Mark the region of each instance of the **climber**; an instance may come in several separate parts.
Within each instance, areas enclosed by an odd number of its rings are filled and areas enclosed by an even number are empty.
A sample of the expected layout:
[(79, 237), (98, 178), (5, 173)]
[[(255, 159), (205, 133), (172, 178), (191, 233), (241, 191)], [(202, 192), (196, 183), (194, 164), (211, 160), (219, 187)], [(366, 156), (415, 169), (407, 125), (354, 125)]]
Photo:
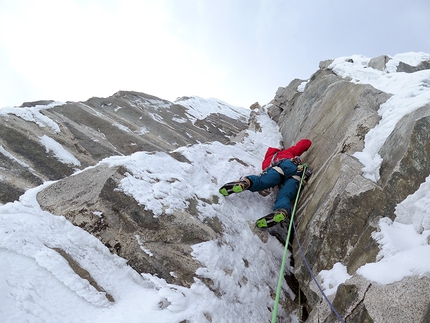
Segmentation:
[[(303, 164), (299, 156), (308, 150), (312, 143), (309, 139), (302, 139), (295, 145), (285, 149), (270, 147), (267, 150), (262, 165), (263, 172), (259, 175), (249, 175), (236, 181), (224, 184), (219, 190), (222, 195), (227, 196), (233, 193), (239, 193), (244, 190), (248, 190), (252, 192), (260, 192), (269, 188), (281, 185), (273, 208), (274, 211), (268, 215), (257, 220), (256, 223), (259, 228), (266, 228), (277, 224), (288, 218), (291, 213), (291, 202), (297, 194), (303, 170)], [(306, 168), (305, 181), (309, 178), (312, 172), (309, 168)]]

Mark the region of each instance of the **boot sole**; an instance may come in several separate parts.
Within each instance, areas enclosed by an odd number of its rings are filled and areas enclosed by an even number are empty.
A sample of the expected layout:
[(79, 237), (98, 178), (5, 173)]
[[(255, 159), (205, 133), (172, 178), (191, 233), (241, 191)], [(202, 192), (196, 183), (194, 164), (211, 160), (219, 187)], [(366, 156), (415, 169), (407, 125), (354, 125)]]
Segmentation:
[(270, 214), (262, 218), (257, 220), (256, 223), (257, 227), (263, 229), (274, 226), (275, 225), (281, 222), (286, 218), (284, 214), (282, 213), (278, 213), (276, 214)]
[(239, 193), (243, 191), (243, 187), (242, 186), (238, 184), (239, 185), (235, 185), (232, 187), (222, 187), (219, 191), (221, 195), (226, 196), (227, 196), (233, 193)]

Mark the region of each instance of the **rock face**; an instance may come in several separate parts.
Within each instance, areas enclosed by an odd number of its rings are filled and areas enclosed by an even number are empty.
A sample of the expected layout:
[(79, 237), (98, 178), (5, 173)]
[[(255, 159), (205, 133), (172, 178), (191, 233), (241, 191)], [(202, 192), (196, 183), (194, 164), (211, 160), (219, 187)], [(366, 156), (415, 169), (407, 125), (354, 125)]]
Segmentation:
[[(156, 217), (139, 204), (131, 197), (116, 189), (127, 170), (122, 167), (111, 167), (101, 164), (89, 169), (106, 157), (120, 155), (129, 155), (137, 151), (154, 151), (170, 152), (176, 148), (200, 142), (218, 141), (222, 143), (229, 143), (231, 138), (247, 127), (248, 117), (246, 110), (242, 108), (234, 110), (220, 101), (205, 102), (213, 106), (213, 111), (205, 116), (193, 109), (193, 105), (202, 104), (195, 98), (180, 98), (174, 103), (141, 93), (131, 92), (119, 92), (108, 98), (93, 98), (85, 102), (60, 104), (50, 101), (27, 102), (18, 108), (1, 109), (0, 128), (0, 186), (0, 202), (5, 203), (17, 200), (26, 189), (37, 186), (48, 180), (59, 180), (38, 194), (38, 200), (42, 208), (64, 216), (74, 224), (86, 230), (98, 238), (114, 253), (128, 260), (129, 265), (138, 272), (155, 274), (169, 282), (188, 287), (194, 282), (193, 277), (199, 265), (191, 256), (191, 245), (212, 239), (222, 231), (222, 226), (215, 220), (203, 224), (198, 218), (191, 202), (189, 209), (172, 215)], [(61, 162), (53, 151), (48, 151), (39, 139), (44, 136), (51, 138), (79, 160), (69, 163)], [(149, 253), (142, 255), (140, 240), (144, 240)], [(172, 153), (173, 157), (187, 163), (186, 158), (179, 154)], [(73, 176), (68, 176), (80, 169), (86, 170)], [(226, 109), (230, 111), (231, 118), (225, 114)]]
[[(200, 265), (191, 258), (191, 245), (213, 239), (217, 234), (211, 226), (202, 223), (187, 210), (170, 215), (163, 215), (155, 218), (152, 212), (146, 210), (131, 197), (117, 190), (120, 181), (127, 170), (122, 167), (111, 167), (107, 165), (100, 165), (73, 176), (68, 177), (55, 183), (38, 194), (38, 201), (43, 208), (55, 214), (62, 214), (73, 223), (89, 232), (98, 238), (114, 253), (128, 260), (128, 264), (138, 272), (154, 274), (165, 279), (170, 283), (189, 287), (193, 282), (194, 274)], [(146, 254), (141, 252), (142, 241), (145, 241)], [(169, 273), (175, 272), (175, 278)]]
[[(430, 104), (424, 105), (399, 121), (379, 152), (383, 160), (380, 170), (380, 178), (376, 183), (362, 176), (362, 165), (353, 154), (364, 149), (364, 137), (382, 119), (377, 110), (392, 96), (369, 85), (358, 84), (341, 77), (330, 69), (331, 61), (324, 61), (308, 81), (294, 80), (286, 88), (279, 88), (272, 102), (264, 108), (254, 103), (250, 116), (216, 101), (212, 113), (202, 115), (194, 110), (195, 98), (182, 98), (173, 103), (146, 94), (134, 92), (119, 92), (108, 98), (93, 98), (85, 102), (60, 104), (52, 101), (42, 101), (23, 104), (20, 108), (0, 109), (0, 204), (14, 201), (28, 188), (39, 186), (46, 181), (57, 181), (38, 194), (37, 198), (42, 208), (67, 219), (95, 236), (114, 253), (126, 259), (137, 272), (156, 275), (170, 283), (188, 287), (193, 283), (199, 264), (191, 256), (191, 246), (200, 242), (213, 240), (223, 235), (223, 225), (216, 217), (200, 221), (195, 201), (189, 200), (186, 208), (169, 215), (156, 216), (117, 188), (129, 170), (122, 166), (114, 167), (100, 161), (111, 156), (128, 155), (138, 151), (163, 152), (184, 163), (190, 162), (183, 155), (171, 152), (176, 148), (200, 142), (218, 141), (224, 144), (231, 144), (242, 139), (244, 129), (260, 130), (255, 116), (265, 110), (279, 124), (285, 147), (306, 136), (314, 142), (304, 157), (315, 171), (310, 183), (303, 192), (297, 219), (297, 235), (314, 273), (330, 269), (339, 262), (346, 266), (352, 278), (341, 284), (331, 300), (346, 322), (430, 322), (430, 278), (411, 277), (386, 286), (373, 284), (354, 272), (364, 264), (375, 261), (379, 248), (371, 234), (377, 230), (379, 218), (387, 217), (394, 219), (394, 207), (416, 190), (430, 173)], [(307, 316), (306, 322), (335, 322), (336, 318), (322, 298), (305, 266), (295, 239), (293, 243), (294, 276), (288, 280), (296, 294), (300, 289)], [(54, 149), (47, 148), (54, 140), (76, 158), (63, 162)], [(415, 67), (402, 63), (397, 66), (399, 71), (411, 73), (430, 68), (430, 62), (424, 62)], [(369, 67), (382, 71), (391, 58), (383, 56), (370, 60)], [(288, 314), (296, 309), (292, 302), (284, 308)], [(215, 195), (204, 203), (218, 204)]]
[[(306, 257), (315, 273), (332, 268), (335, 263), (340, 262), (346, 266), (349, 274), (353, 275), (359, 267), (369, 262), (374, 262), (379, 249), (371, 235), (377, 228), (378, 220), (383, 217), (395, 218), (394, 207), (417, 189), (430, 172), (430, 104), (423, 106), (399, 121), (379, 152), (383, 160), (380, 171), (381, 177), (377, 183), (362, 177), (362, 165), (352, 154), (363, 149), (365, 134), (378, 123), (380, 119), (377, 110), (391, 96), (368, 85), (354, 84), (340, 77), (328, 68), (331, 62), (325, 62), (311, 78), (302, 92), (296, 88), (304, 81), (294, 80), (288, 87), (279, 89), (268, 112), (279, 122), (286, 147), (305, 136), (313, 140), (313, 145), (307, 154), (306, 161), (315, 168), (314, 178), (304, 193), (299, 214), (297, 231)], [(383, 288), (370, 284), (357, 276), (340, 287), (333, 301), (347, 322), (427, 322), (428, 302), (430, 297), (429, 278), (409, 278)], [(332, 322), (336, 321), (316, 288), (294, 241), (295, 274), (306, 297), (310, 316), (306, 322)], [(404, 295), (412, 295), (408, 303), (415, 305), (407, 308), (402, 307), (401, 313), (391, 311), (395, 305), (390, 303), (393, 298), (394, 290), (403, 290)], [(399, 64), (398, 69), (412, 73), (420, 69), (428, 68), (428, 62), (415, 67)], [(385, 56), (370, 61), (375, 68), (383, 69), (388, 60)], [(425, 291), (417, 297), (416, 290)]]
[[(95, 164), (105, 158), (116, 155), (129, 155), (137, 151), (170, 151), (176, 148), (199, 142), (216, 141), (227, 143), (230, 138), (246, 127), (247, 123), (246, 116), (229, 117), (224, 114), (214, 113), (201, 117), (191, 108), (194, 103), (187, 98), (181, 98), (174, 103), (141, 93), (133, 92), (119, 92), (108, 98), (93, 98), (85, 102), (69, 102), (61, 104), (50, 101), (41, 101), (30, 103), (24, 103), (20, 108), (5, 108), (0, 110), (0, 150), (7, 152), (0, 155), (0, 176), (2, 180), (0, 188), (0, 204), (18, 199), (25, 189), (37, 186), (47, 180), (57, 180), (72, 174), (77, 169), (82, 169)], [(47, 136), (57, 142), (79, 160), (69, 163), (62, 162), (39, 141), (42, 136)], [(227, 106), (219, 100), (219, 107)]]

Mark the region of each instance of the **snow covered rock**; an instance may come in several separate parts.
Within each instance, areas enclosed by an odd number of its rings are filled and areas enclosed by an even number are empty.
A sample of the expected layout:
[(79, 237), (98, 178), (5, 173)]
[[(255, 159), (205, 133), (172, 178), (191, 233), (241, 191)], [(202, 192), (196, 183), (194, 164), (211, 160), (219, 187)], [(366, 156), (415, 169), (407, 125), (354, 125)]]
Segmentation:
[(57, 180), (70, 175), (77, 169), (82, 169), (95, 164), (105, 158), (117, 155), (129, 155), (138, 151), (170, 151), (176, 148), (199, 142), (216, 141), (227, 143), (230, 138), (246, 128), (248, 115), (240, 108), (232, 107), (217, 99), (206, 100), (199, 98), (182, 98), (174, 103), (141, 93), (120, 91), (108, 98), (92, 98), (85, 102), (70, 102), (64, 103), (48, 101), (40, 101), (32, 103), (25, 103), (20, 107), (4, 108), (0, 110), (0, 166), (0, 175), (2, 182), (0, 189), (0, 204), (16, 200), (26, 189), (36, 186), (47, 180)]
[[(294, 80), (287, 86), (278, 89), (272, 102), (262, 106), (255, 104), (252, 110), (233, 107), (219, 100), (185, 96), (171, 102), (138, 92), (119, 92), (108, 98), (93, 98), (85, 102), (66, 102), (40, 101), (0, 110), (0, 288), (0, 315), (10, 321), (77, 322), (267, 322), (271, 317), (284, 246), (279, 242), (286, 237), (285, 226), (262, 232), (255, 229), (254, 221), (272, 210), (274, 195), (262, 196), (248, 191), (225, 198), (218, 193), (219, 185), (246, 175), (259, 173), (262, 158), (268, 146), (289, 146), (305, 136), (314, 142), (303, 158), (315, 171), (302, 195), (295, 219), (298, 239), (318, 283), (343, 319), (348, 323), (369, 322), (428, 322), (430, 303), (430, 86), (429, 54), (407, 53), (390, 57), (385, 55), (371, 59), (358, 55), (321, 62), (320, 69), (307, 80)], [(337, 320), (307, 269), (298, 244), (294, 239), (287, 261), (285, 280), (282, 284), (278, 320), (285, 322), (333, 322)], [(299, 305), (305, 309), (301, 318), (297, 310)]]
[[(430, 120), (429, 55), (409, 53), (391, 58), (386, 56), (370, 59), (360, 56), (345, 57), (322, 64), (320, 69), (305, 82), (304, 90), (299, 89), (297, 79), (284, 89), (285, 95), (277, 95), (271, 103), (274, 107), (282, 110), (278, 118), (286, 147), (304, 136), (314, 141), (306, 159), (315, 170), (311, 185), (305, 190), (298, 218), (298, 235), (309, 263), (316, 273), (332, 270), (339, 261), (350, 275), (381, 259), (380, 246), (374, 238), (375, 232), (380, 230), (380, 219), (396, 219), (396, 206), (419, 189), (430, 173)], [(409, 322), (408, 317), (420, 318), (427, 307), (430, 294), (428, 289), (429, 271), (424, 274), (418, 269), (418, 275), (404, 283), (401, 276), (390, 281), (394, 289), (402, 290), (407, 295), (415, 293), (416, 285), (420, 285), (426, 292), (415, 299), (418, 304), (401, 310), (406, 314), (397, 318), (395, 313), (375, 304), (376, 298), (372, 301), (366, 287), (357, 287), (357, 293), (363, 293), (353, 305), (346, 303), (347, 296), (341, 294), (334, 296), (341, 313), (348, 317), (347, 322)], [(306, 296), (310, 313), (309, 322), (333, 322), (335, 316), (322, 314), (322, 308), (330, 312), (313, 282), (295, 241), (294, 247), (295, 273)], [(386, 298), (388, 304), (393, 295), (389, 288), (380, 288), (377, 293), (381, 299)], [(421, 225), (415, 224), (424, 240), (429, 234)], [(355, 286), (347, 280), (342, 291)], [(405, 222), (413, 223), (413, 210)], [(386, 313), (383, 319), (378, 312)], [(378, 278), (368, 279), (378, 283)]]
[(166, 280), (166, 282), (189, 287), (194, 281), (193, 277), (196, 271), (200, 266), (192, 257), (192, 245), (213, 239), (218, 235), (209, 225), (204, 225), (191, 213), (185, 209), (169, 215), (164, 214), (156, 216), (133, 198), (118, 189), (122, 180), (126, 179), (127, 169), (121, 166), (112, 167), (102, 164), (56, 182), (38, 194), (37, 199), (42, 208), (48, 210), (54, 214), (63, 215), (73, 223), (97, 237), (113, 253), (127, 259), (130, 266), (140, 273), (150, 273)]
[[(93, 99), (82, 103), (51, 106), (6, 109), (2, 114), (4, 124), (20, 120), (27, 128), (14, 127), (30, 136), (37, 133), (37, 139), (30, 141), (45, 157), (62, 163), (73, 175), (55, 178), (25, 192), (19, 199), (0, 206), (0, 283), (4, 292), (1, 297), (0, 313), (10, 321), (77, 322), (208, 322), (240, 321), (250, 315), (257, 321), (264, 321), (270, 314), (283, 249), (277, 240), (266, 233), (255, 232), (253, 224), (256, 218), (270, 210), (273, 198), (245, 193), (237, 199), (223, 199), (217, 188), (232, 177), (257, 172), (266, 144), (278, 145), (281, 138), (276, 124), (260, 108), (249, 119), (249, 109), (233, 107), (216, 99), (180, 98), (174, 103), (161, 102), (145, 95), (126, 92), (104, 99)], [(49, 172), (40, 167), (36, 170), (29, 151), (29, 159), (24, 161), (11, 141), (6, 145), (2, 140), (2, 155), (42, 179)], [(282, 288), (280, 317), (289, 320), (294, 294), (286, 284)], [(124, 106), (119, 108), (109, 102), (118, 100), (119, 95)], [(2, 169), (2, 178), (9, 182), (8, 169)], [(246, 130), (248, 119), (254, 131)]]

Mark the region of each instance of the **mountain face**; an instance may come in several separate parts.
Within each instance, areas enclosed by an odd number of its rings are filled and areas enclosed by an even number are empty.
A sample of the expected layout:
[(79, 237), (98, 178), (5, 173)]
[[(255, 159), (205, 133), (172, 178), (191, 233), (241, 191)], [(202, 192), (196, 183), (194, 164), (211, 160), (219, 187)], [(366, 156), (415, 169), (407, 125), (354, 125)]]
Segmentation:
[[(211, 300), (212, 308), (201, 309), (201, 319), (185, 318), (176, 322), (237, 322), (243, 313), (259, 322), (269, 320), (283, 245), (287, 234), (285, 225), (265, 231), (254, 230), (253, 221), (271, 210), (275, 193), (265, 197), (247, 192), (226, 198), (218, 195), (218, 187), (228, 180), (260, 171), (260, 162), (267, 146), (277, 146), (280, 140), (286, 148), (303, 138), (311, 139), (313, 144), (303, 157), (314, 172), (300, 199), (295, 221), (297, 229), (292, 245), (290, 263), (282, 290), (280, 318), (286, 322), (297, 320), (297, 307), (302, 305), (306, 322), (335, 322), (336, 318), (322, 297), (305, 264), (305, 258), (326, 291), (334, 289), (328, 296), (345, 322), (430, 322), (430, 269), (389, 280), (387, 271), (385, 283), (369, 274), (371, 265), (391, 258), (389, 254), (381, 254), (381, 230), (398, 219), (403, 225), (412, 224), (420, 237), (428, 236), (430, 219), (417, 222), (399, 211), (399, 205), (419, 189), (430, 173), (430, 98), (424, 96), (428, 91), (430, 59), (416, 63), (384, 56), (369, 60), (359, 56), (320, 62), (320, 68), (307, 80), (294, 80), (287, 87), (278, 89), (273, 100), (265, 106), (253, 105), (250, 110), (232, 107), (222, 101), (185, 97), (171, 102), (138, 92), (119, 92), (108, 98), (93, 98), (85, 102), (66, 102), (40, 101), (0, 110), (0, 204), (17, 201), (29, 188), (40, 187), (36, 199), (41, 208), (57, 217), (62, 215), (75, 226), (95, 237), (110, 253), (123, 258), (136, 273), (159, 278), (170, 284), (167, 289), (180, 291), (178, 286), (193, 290), (207, 288), (205, 296), (192, 301)], [(82, 279), (88, 280), (108, 304), (120, 302), (119, 292), (106, 287), (106, 281), (68, 246), (50, 242), (47, 247), (55, 250)], [(165, 290), (158, 307), (165, 311), (175, 304), (178, 313), (191, 301), (178, 301)], [(331, 284), (327, 272), (336, 276)], [(230, 321), (221, 315), (228, 310)], [(14, 250), (4, 242), (3, 249)]]
[[(74, 102), (61, 103), (46, 101), (24, 103), (21, 107), (0, 109), (0, 127), (1, 147), (5, 153), (0, 155), (2, 184), (0, 190), (0, 202), (4, 203), (16, 200), (26, 189), (40, 185), (43, 181), (60, 179), (70, 175), (77, 169), (82, 169), (95, 164), (107, 157), (117, 155), (129, 155), (138, 151), (161, 151), (168, 152), (180, 147), (206, 141), (218, 141), (226, 144), (230, 138), (247, 126), (247, 116), (236, 111), (220, 101), (212, 102), (214, 110), (209, 112), (196, 110), (192, 107), (200, 105), (197, 98), (182, 98), (173, 103), (146, 94), (131, 92), (119, 92), (108, 98), (93, 98), (85, 102)], [(42, 137), (50, 141), (59, 143), (75, 159), (63, 161), (54, 154), (55, 150), (43, 143)]]
[[(430, 105), (428, 99), (416, 100), (416, 106), (407, 113), (408, 105), (417, 94), (410, 94), (409, 102), (391, 93), (385, 92), (368, 84), (361, 84), (344, 75), (340, 68), (336, 69), (336, 61), (325, 61), (320, 64), (320, 70), (313, 75), (302, 90), (297, 89), (304, 82), (296, 79), (288, 87), (279, 89), (269, 109), (271, 115), (278, 121), (284, 139), (292, 141), (305, 137), (313, 138), (313, 145), (306, 159), (315, 169), (315, 176), (310, 186), (304, 193), (297, 226), (297, 232), (310, 265), (315, 272), (331, 268), (337, 263), (342, 263), (353, 278), (338, 288), (334, 301), (343, 316), (348, 318), (347, 322), (428, 322), (429, 312), (430, 281), (428, 275), (413, 277), (381, 287), (354, 273), (362, 266), (376, 261), (380, 249), (373, 236), (378, 229), (378, 221), (382, 218), (395, 219), (396, 206), (417, 190), (430, 173)], [(306, 296), (311, 314), (306, 322), (332, 322), (334, 318), (325, 302), (321, 304), (321, 298), (304, 263), (296, 241), (294, 241), (294, 272)], [(392, 129), (379, 151), (380, 159), (380, 178), (375, 181), (363, 176), (363, 164), (357, 160), (357, 153), (365, 148), (365, 140), (370, 131), (384, 127), (388, 123), (393, 123)], [(421, 91), (428, 89), (428, 61), (413, 67), (401, 61), (391, 73), (408, 77), (408, 73), (424, 73)], [(385, 56), (372, 59), (364, 68), (372, 68), (377, 71), (387, 71), (390, 60)], [(396, 304), (407, 304), (408, 310), (402, 305), (402, 314), (393, 311), (393, 295), (397, 295)], [(407, 112), (394, 123), (389, 117), (395, 115), (394, 107)], [(341, 64), (363, 64), (358, 57), (356, 62), (352, 59), (345, 60)], [(430, 229), (427, 225), (419, 224), (418, 233)], [(381, 115), (381, 109), (387, 106), (392, 109)], [(425, 301), (417, 289), (425, 292)], [(403, 290), (402, 295), (397, 294), (397, 290)]]
[[(188, 161), (185, 157), (172, 151), (176, 148), (203, 142), (215, 141), (226, 144), (248, 125), (248, 115), (243, 108), (234, 108), (218, 100), (206, 101), (199, 98), (180, 98), (174, 103), (141, 93), (129, 92), (119, 92), (108, 98), (93, 98), (85, 102), (61, 104), (49, 101), (25, 103), (20, 108), (7, 108), (2, 110), (1, 127), (2, 166), (0, 172), (2, 180), (0, 192), (1, 202), (6, 203), (17, 199), (27, 189), (41, 184), (45, 181), (58, 181), (40, 193), (37, 198), (41, 206), (55, 214), (62, 214), (73, 223), (99, 238), (112, 252), (126, 258), (131, 266), (138, 272), (156, 274), (170, 282), (186, 286), (193, 284), (193, 276), (199, 265), (191, 256), (191, 245), (214, 238), (215, 230), (189, 216), (193, 209), (177, 213), (161, 221), (130, 196), (116, 190), (128, 171), (125, 167), (98, 163), (103, 159), (113, 156), (129, 155), (139, 151), (164, 152), (181, 161)], [(143, 252), (137, 235), (151, 241), (150, 248), (155, 250), (150, 258)], [(200, 100), (204, 101), (207, 111), (201, 108)], [(170, 275), (172, 271), (178, 273), (175, 279)], [(220, 224), (214, 224), (214, 228), (219, 230)], [(163, 167), (170, 168), (168, 162)], [(60, 145), (61, 149), (56, 149), (56, 145)], [(85, 171), (76, 173), (80, 169)]]

